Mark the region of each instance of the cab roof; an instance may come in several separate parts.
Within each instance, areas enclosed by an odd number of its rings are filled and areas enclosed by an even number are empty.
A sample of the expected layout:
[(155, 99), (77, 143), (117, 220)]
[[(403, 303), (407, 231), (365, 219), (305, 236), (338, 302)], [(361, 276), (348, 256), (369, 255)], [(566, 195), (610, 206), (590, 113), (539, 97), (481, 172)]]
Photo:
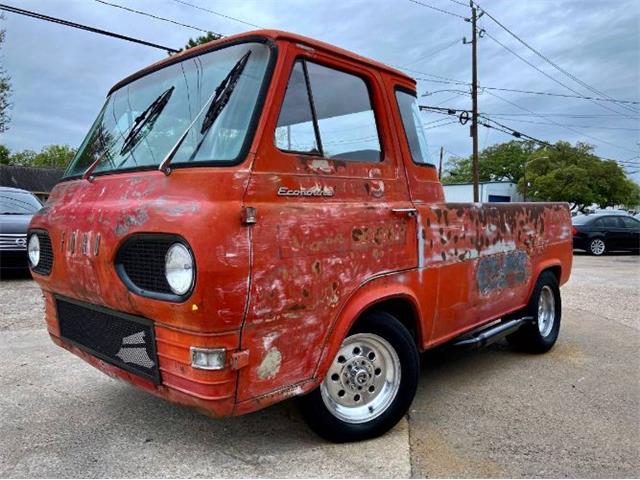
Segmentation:
[(382, 70), (394, 76), (398, 77), (415, 85), (415, 80), (401, 71), (377, 61), (359, 55), (339, 47), (298, 34), (277, 30), (261, 29), (224, 37), (183, 51), (154, 63), (132, 74), (115, 84), (110, 90), (109, 94), (121, 87), (141, 77), (166, 66), (220, 47), (226, 44), (244, 40), (259, 39), (269, 39), (273, 41), (287, 41), (302, 45), (306, 47), (358, 62), (376, 69)]

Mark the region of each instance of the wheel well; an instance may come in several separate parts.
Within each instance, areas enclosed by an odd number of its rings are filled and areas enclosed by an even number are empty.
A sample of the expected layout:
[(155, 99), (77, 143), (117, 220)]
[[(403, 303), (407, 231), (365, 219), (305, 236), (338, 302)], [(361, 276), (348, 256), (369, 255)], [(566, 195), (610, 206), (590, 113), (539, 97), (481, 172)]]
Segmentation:
[(558, 283), (559, 284), (560, 284), (561, 274), (561, 267), (559, 266), (554, 266), (547, 268), (540, 273), (541, 276), (544, 272), (549, 271), (554, 274)]
[(378, 311), (382, 311), (391, 314), (401, 323), (405, 326), (412, 336), (416, 345), (419, 345), (419, 336), (420, 332), (418, 326), (419, 325), (418, 314), (415, 307), (411, 301), (405, 298), (390, 298), (392, 299), (383, 300), (368, 307), (362, 312), (354, 324), (354, 326), (366, 321), (367, 314)]

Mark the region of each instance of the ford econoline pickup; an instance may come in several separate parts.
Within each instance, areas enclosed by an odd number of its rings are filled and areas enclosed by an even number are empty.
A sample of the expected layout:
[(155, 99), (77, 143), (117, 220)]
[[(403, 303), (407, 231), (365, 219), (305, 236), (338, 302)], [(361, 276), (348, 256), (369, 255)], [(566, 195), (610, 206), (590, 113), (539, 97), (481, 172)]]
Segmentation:
[(332, 441), (353, 441), (384, 434), (406, 414), (414, 396), (420, 373), (420, 352), (445, 344), (469, 349), (505, 336), (514, 347), (537, 353), (548, 351), (557, 340), (561, 319), (560, 286), (568, 280), (573, 259), (569, 206), (561, 203), (446, 203), (420, 120), (415, 81), (395, 69), (335, 47), (297, 35), (263, 29), (218, 40), (171, 56), (122, 80), (113, 87), (88, 134), (44, 208), (31, 221), (27, 244), (31, 271), (44, 292), (46, 325), (53, 341), (100, 370), (168, 400), (219, 417), (245, 414), (298, 395), (303, 414), (314, 431)]

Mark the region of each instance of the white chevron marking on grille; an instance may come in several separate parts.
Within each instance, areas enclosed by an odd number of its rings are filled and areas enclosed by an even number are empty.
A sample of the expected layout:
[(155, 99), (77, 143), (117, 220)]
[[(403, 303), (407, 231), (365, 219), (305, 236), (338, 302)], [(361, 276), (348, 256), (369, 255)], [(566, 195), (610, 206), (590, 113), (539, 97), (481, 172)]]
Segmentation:
[[(121, 348), (115, 356), (119, 358), (124, 362), (128, 364), (135, 364), (147, 368), (155, 367), (155, 362), (150, 358), (144, 346), (139, 346), (140, 344), (144, 345), (144, 337), (146, 332), (143, 331), (123, 338)], [(130, 346), (132, 345), (138, 345), (136, 346)]]

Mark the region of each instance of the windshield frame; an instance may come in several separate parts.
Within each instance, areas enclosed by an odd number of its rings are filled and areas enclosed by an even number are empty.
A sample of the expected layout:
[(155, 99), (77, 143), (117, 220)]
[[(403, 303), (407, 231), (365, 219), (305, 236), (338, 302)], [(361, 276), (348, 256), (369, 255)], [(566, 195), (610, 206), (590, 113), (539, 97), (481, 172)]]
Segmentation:
[[(160, 70), (183, 61), (240, 44), (251, 43), (263, 43), (269, 50), (269, 57), (262, 82), (258, 91), (255, 108), (249, 121), (247, 132), (241, 147), (235, 159), (231, 160), (212, 160), (189, 163), (171, 163), (171, 169), (219, 166), (231, 167), (243, 163), (254, 140), (257, 127), (263, 111), (268, 90), (270, 86), (278, 56), (278, 47), (275, 41), (270, 37), (262, 35), (252, 35), (220, 44), (215, 43), (209, 47), (201, 49), (195, 48), (193, 53), (188, 51), (182, 55), (177, 55), (173, 58), (154, 64), (135, 73), (118, 82), (109, 90), (108, 94), (82, 144), (93, 130), (109, 100), (110, 96), (115, 92), (135, 81)], [(98, 171), (91, 174), (97, 176), (113, 175), (130, 172), (158, 170), (158, 165), (146, 165), (144, 166), (136, 166), (114, 170)], [(75, 158), (73, 158), (60, 181), (68, 181), (82, 178), (83, 172), (72, 175), (67, 175), (68, 168), (73, 165)], [(79, 153), (83, 148), (78, 148)]]

